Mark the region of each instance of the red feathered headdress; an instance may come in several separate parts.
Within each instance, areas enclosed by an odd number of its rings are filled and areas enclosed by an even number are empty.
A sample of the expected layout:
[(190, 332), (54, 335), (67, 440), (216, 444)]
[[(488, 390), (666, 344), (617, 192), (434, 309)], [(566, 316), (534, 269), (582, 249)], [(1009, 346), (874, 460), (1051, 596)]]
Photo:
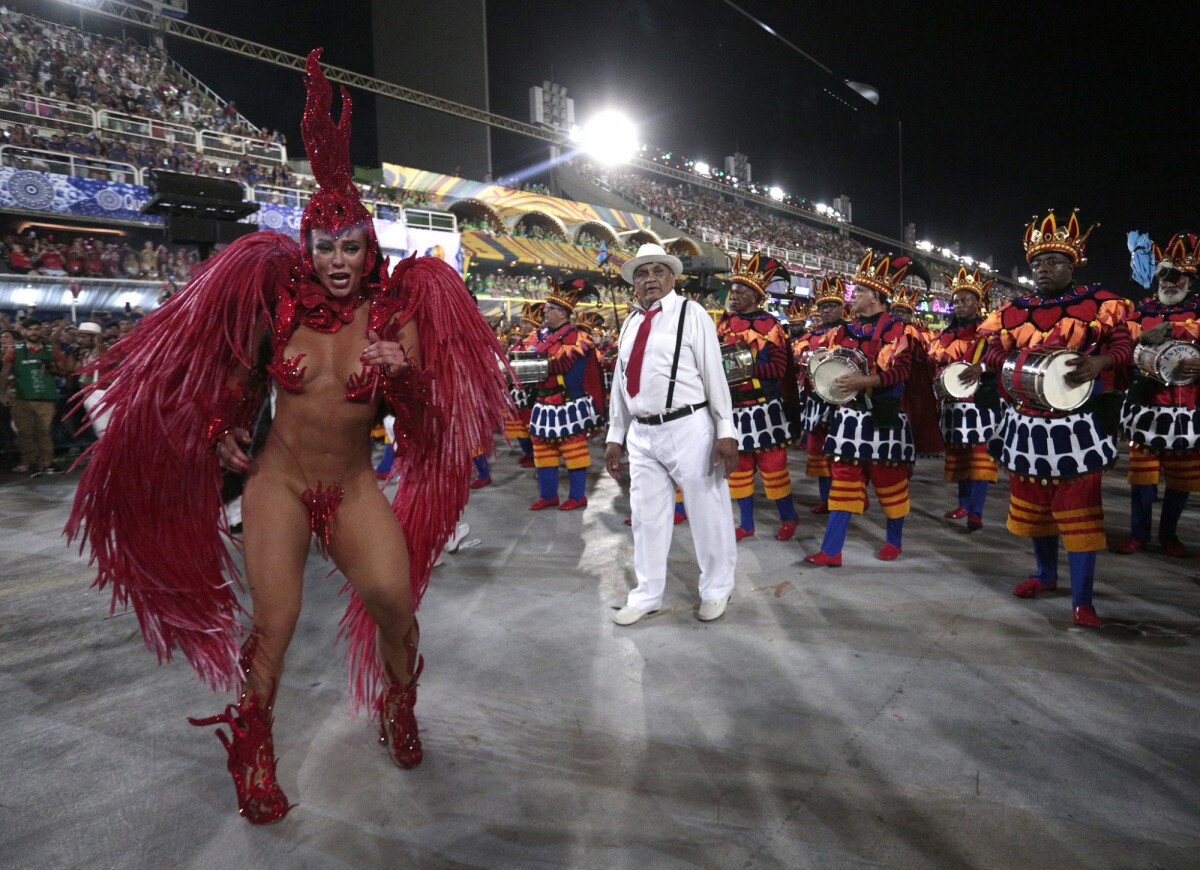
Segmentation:
[(364, 272), (370, 274), (378, 261), (379, 249), (371, 215), (361, 201), (359, 192), (352, 179), (349, 151), (352, 109), (352, 100), (346, 88), (341, 85), (342, 109), (339, 121), (335, 124), (331, 114), (332, 88), (322, 71), (319, 62), (323, 49), (312, 49), (307, 58), (306, 102), (301, 124), (303, 143), (319, 188), (305, 207), (301, 221), (301, 234), (305, 263), (311, 271), (312, 264), (309, 252), (310, 232), (318, 228), (335, 235), (358, 227), (365, 231), (368, 250)]

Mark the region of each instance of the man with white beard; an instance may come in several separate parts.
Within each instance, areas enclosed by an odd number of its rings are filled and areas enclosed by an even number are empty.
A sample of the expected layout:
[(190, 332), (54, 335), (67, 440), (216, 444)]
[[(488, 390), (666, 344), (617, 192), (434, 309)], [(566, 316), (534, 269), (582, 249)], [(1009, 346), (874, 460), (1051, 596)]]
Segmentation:
[[(1163, 383), (1161, 373), (1140, 371), (1135, 363), (1134, 376), (1122, 408), (1122, 427), (1130, 436), (1131, 536), (1114, 550), (1120, 554), (1132, 554), (1146, 547), (1151, 537), (1152, 507), (1161, 473), (1165, 478), (1166, 486), (1157, 538), (1165, 554), (1185, 558), (1192, 554), (1177, 536), (1177, 524), (1191, 492), (1200, 490), (1200, 432), (1195, 419), (1199, 387), (1194, 381), (1200, 373), (1200, 358), (1186, 357), (1169, 366), (1168, 383)], [(1140, 303), (1127, 324), (1138, 344), (1159, 348), (1163, 359), (1188, 352), (1183, 346), (1168, 350), (1164, 342), (1173, 341), (1196, 345), (1200, 335), (1200, 302), (1197, 298), (1200, 239), (1195, 234), (1179, 233), (1163, 249), (1153, 246), (1157, 295)]]

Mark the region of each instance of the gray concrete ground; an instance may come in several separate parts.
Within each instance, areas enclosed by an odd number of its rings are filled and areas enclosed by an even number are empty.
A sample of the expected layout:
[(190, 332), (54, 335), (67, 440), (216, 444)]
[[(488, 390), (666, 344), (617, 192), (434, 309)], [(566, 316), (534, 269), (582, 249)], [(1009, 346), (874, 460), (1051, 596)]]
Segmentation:
[[(678, 527), (665, 610), (633, 627), (619, 628), (608, 619), (632, 580), (626, 492), (597, 473), (587, 511), (529, 513), (534, 481), (503, 447), (491, 486), (474, 494), (466, 515), (482, 545), (449, 557), (436, 572), (421, 614), (426, 665), (418, 708), (427, 759), (417, 771), (400, 771), (387, 760), (370, 721), (349, 719), (341, 654), (333, 648), (340, 583), (314, 555), (309, 563), (305, 608), (278, 700), (276, 735), (281, 783), (296, 807), (280, 825), (256, 829), (238, 818), (223, 751), (209, 731), (191, 728), (183, 717), (214, 713), (228, 700), (209, 694), (181, 660), (162, 668), (145, 649), (132, 615), (108, 615), (107, 597), (87, 589), (92, 573), (59, 539), (78, 475), (0, 485), (0, 747), (0, 865), (7, 867), (668, 867), (1194, 867), (1200, 865), (1200, 689), (1200, 560), (1102, 554), (1096, 607), (1107, 624), (1100, 632), (1074, 628), (1066, 593), (1030, 602), (1011, 597), (1010, 587), (1031, 568), (1030, 550), (1002, 527), (1007, 487), (994, 488), (984, 530), (974, 535), (940, 516), (954, 501), (934, 459), (918, 464), (903, 557), (890, 565), (872, 558), (883, 537), (878, 507), (852, 524), (844, 569), (809, 569), (799, 559), (817, 548), (823, 523), (805, 512), (796, 542), (775, 542), (770, 505), (762, 502), (759, 538), (741, 543), (736, 595), (721, 621), (699, 624), (689, 526)], [(1124, 537), (1129, 511), (1122, 467), (1106, 483), (1109, 539)], [(816, 500), (795, 454), (792, 465), (802, 510)], [(1196, 516), (1187, 513), (1183, 539), (1200, 545)]]

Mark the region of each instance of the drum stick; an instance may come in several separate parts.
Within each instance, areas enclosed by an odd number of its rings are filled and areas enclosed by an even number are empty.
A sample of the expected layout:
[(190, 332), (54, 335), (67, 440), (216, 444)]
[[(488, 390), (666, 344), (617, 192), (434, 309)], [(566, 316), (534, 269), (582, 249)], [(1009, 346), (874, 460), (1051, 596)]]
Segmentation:
[(988, 338), (980, 338), (977, 342), (972, 355), (971, 362), (972, 365), (978, 365), (982, 357), (988, 343)]

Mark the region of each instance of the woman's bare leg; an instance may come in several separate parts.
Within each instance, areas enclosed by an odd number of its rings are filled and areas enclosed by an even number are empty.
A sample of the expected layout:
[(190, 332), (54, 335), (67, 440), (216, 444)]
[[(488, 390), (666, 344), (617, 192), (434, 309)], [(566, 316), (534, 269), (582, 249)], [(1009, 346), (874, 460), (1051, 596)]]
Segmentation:
[(296, 492), (283, 482), (260, 473), (252, 476), (246, 485), (243, 501), (244, 551), (247, 582), (250, 590), (253, 627), (257, 636), (257, 645), (244, 686), (246, 691), (255, 692), (269, 705), (283, 672), (285, 655), (296, 626), (302, 605), (304, 569), (310, 546), (309, 514)]

